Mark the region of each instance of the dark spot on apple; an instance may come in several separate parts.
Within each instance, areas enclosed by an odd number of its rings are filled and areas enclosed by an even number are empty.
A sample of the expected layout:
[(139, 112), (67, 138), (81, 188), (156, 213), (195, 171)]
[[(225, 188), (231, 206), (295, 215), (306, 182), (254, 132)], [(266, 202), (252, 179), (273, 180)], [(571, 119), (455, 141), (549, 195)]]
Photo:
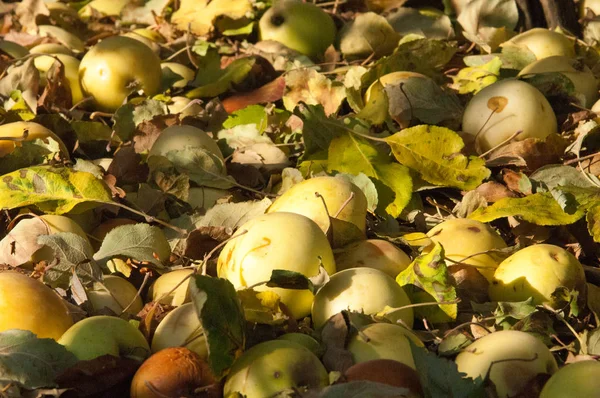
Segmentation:
[(477, 233), (481, 232), (481, 229), (475, 226), (471, 226), (466, 229), (469, 230), (471, 232)]
[(284, 24), (285, 22), (285, 17), (280, 14), (276, 14), (271, 17), (271, 24), (278, 27)]
[(275, 371), (273, 375), (275, 379), (277, 379), (281, 377), (281, 373), (279, 371)]
[(492, 281), (493, 286), (494, 285), (498, 285), (500, 283), (497, 281)]
[(558, 262), (558, 254), (553, 252), (550, 252), (549, 255), (554, 261)]

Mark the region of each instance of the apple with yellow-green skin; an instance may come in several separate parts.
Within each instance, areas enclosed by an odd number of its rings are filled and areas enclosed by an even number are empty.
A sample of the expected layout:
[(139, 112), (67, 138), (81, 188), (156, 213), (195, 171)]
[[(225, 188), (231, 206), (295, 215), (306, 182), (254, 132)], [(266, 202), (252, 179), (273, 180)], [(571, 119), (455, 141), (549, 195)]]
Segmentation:
[(310, 350), (314, 354), (319, 357), (323, 354), (323, 348), (319, 342), (314, 338), (307, 334), (295, 332), (283, 334), (277, 338), (280, 340), (284, 340), (293, 342), (298, 344)]
[(60, 151), (60, 155), (65, 159), (70, 159), (69, 152), (63, 141), (53, 132), (40, 124), (32, 122), (19, 121), (0, 125), (0, 158), (1, 158), (13, 152), (16, 147), (22, 146), (21, 141), (9, 140), (5, 138), (21, 138), (25, 141), (44, 140), (52, 139), (58, 143)]
[(391, 242), (381, 239), (369, 239), (355, 242), (341, 248), (338, 252), (334, 252), (336, 264), (338, 272), (349, 268), (364, 267), (377, 269), (394, 278), (411, 264), (411, 258), (404, 252)]
[(160, 50), (161, 48), (159, 44), (164, 42), (164, 38), (157, 32), (149, 29), (143, 28), (135, 29), (129, 32), (122, 34), (122, 36), (132, 38), (139, 41), (147, 46), (158, 56), (160, 55)]
[(383, 91), (386, 86), (395, 85), (399, 85), (405, 81), (410, 78), (414, 78), (429, 79), (428, 77), (422, 74), (416, 72), (406, 71), (396, 71), (383, 75), (370, 85), (365, 93), (364, 98), (365, 103), (378, 96), (382, 95)]
[(120, 315), (127, 307), (126, 313), (135, 315), (141, 311), (143, 307), (143, 303), (139, 295), (137, 290), (130, 282), (123, 278), (115, 275), (105, 275), (101, 284), (97, 282), (93, 284), (90, 290), (86, 291), (88, 299), (94, 311), (99, 311), (106, 307), (113, 311), (115, 314)]
[(164, 62), (161, 64), (161, 68), (163, 75), (163, 79), (167, 78), (167, 73), (172, 73), (181, 76), (181, 80), (177, 81), (173, 83), (172, 87), (177, 88), (181, 88), (186, 86), (188, 82), (194, 80), (195, 76), (195, 72), (190, 68), (182, 64), (173, 62)]
[(85, 20), (89, 19), (92, 15), (94, 11), (99, 13), (104, 16), (119, 16), (122, 10), (131, 0), (93, 0), (87, 4), (79, 10), (79, 15), (81, 19)]
[(544, 139), (551, 134), (556, 133), (558, 129), (556, 116), (549, 102), (537, 88), (525, 82), (514, 79), (505, 79), (492, 84), (482, 89), (469, 101), (463, 115), (462, 124), (462, 131), (472, 136), (477, 152), (484, 153), (511, 140), (520, 141), (530, 138)]
[(315, 329), (319, 328), (325, 324), (330, 317), (344, 310), (350, 310), (370, 315), (381, 314), (392, 322), (401, 321), (410, 328), (413, 326), (413, 311), (411, 307), (385, 314), (388, 309), (403, 307), (411, 304), (410, 300), (402, 287), (390, 276), (376, 269), (363, 267), (343, 270), (332, 275), (330, 281), (317, 292), (312, 307), (312, 318)]
[(257, 344), (242, 354), (234, 363), (226, 379), (224, 387), (224, 396), (228, 397), (237, 392), (249, 398), (254, 397), (272, 397), (283, 391), (291, 389), (316, 388), (327, 386), (329, 380), (327, 371), (318, 358), (308, 349), (291, 341), (279, 340), (272, 340)]
[(202, 106), (198, 102), (189, 105), (192, 101), (191, 99), (181, 96), (175, 96), (177, 97), (172, 97), (170, 101), (167, 106), (168, 110), (170, 114), (179, 114), (182, 118), (186, 116), (191, 116), (200, 114), (203, 110)]
[(65, 331), (73, 325), (73, 321), (63, 300), (51, 289), (39, 281), (17, 272), (11, 271), (2, 271), (0, 275), (0, 332), (12, 329), (30, 330), (40, 338), (46, 338), (59, 339)]
[(532, 296), (534, 305), (546, 304), (557, 309), (561, 302), (551, 296), (557, 288), (562, 287), (579, 292), (579, 298), (585, 300), (586, 286), (586, 281), (583, 267), (576, 257), (561, 247), (548, 244), (537, 244), (522, 249), (513, 254), (501, 263), (496, 270), (489, 288), (490, 298), (494, 301), (525, 301)]
[[(224, 247), (219, 257), (217, 267), (218, 276), (229, 280), (236, 289), (242, 289), (269, 281), (273, 270), (277, 269), (298, 272), (310, 278), (319, 275), (321, 265), (329, 275), (334, 274), (336, 270), (333, 254), (327, 238), (316, 223), (312, 220), (299, 214), (283, 212), (275, 212), (253, 218), (241, 226), (230, 241)], [(309, 290), (275, 288), (259, 285), (253, 288), (258, 291), (271, 291), (280, 296), (281, 302), (287, 307), (294, 318), (298, 319), (310, 314), (314, 296)]]
[(560, 56), (575, 57), (574, 41), (571, 40), (563, 34), (558, 32), (543, 28), (534, 28), (519, 34), (501, 45), (502, 47), (509, 46), (514, 46), (526, 48), (534, 54), (538, 60), (552, 56)]
[(315, 221), (326, 234), (331, 227), (332, 238), (332, 245), (335, 249), (357, 240), (365, 239), (367, 204), (367, 200), (363, 192), (353, 183), (344, 179), (328, 176), (321, 176), (308, 179), (294, 185), (275, 200), (273, 204), (268, 208), (267, 213), (282, 212), (291, 212), (303, 215)]
[(334, 43), (336, 35), (336, 27), (331, 17), (322, 9), (314, 4), (295, 0), (284, 0), (276, 3), (262, 16), (259, 22), (259, 30), (260, 40), (271, 40), (279, 42), (291, 49), (314, 58), (322, 57), (327, 48)]
[(194, 269), (178, 269), (165, 273), (159, 277), (150, 288), (148, 295), (151, 301), (155, 302), (157, 301), (161, 304), (175, 306), (179, 306), (190, 301), (191, 297), (189, 291), (189, 284), (190, 276), (194, 273)]
[(505, 330), (491, 333), (482, 337), (467, 347), (456, 357), (455, 361), (459, 372), (465, 373), (469, 378), (487, 377), (494, 383), (499, 398), (513, 397), (523, 389), (527, 383), (537, 375), (541, 373), (553, 374), (557, 370), (558, 366), (550, 350), (538, 339), (532, 335), (524, 332), (511, 330)]
[(156, 329), (152, 339), (151, 346), (152, 352), (155, 353), (166, 348), (173, 347), (184, 347), (194, 352), (204, 359), (208, 358), (208, 348), (206, 338), (197, 312), (193, 303), (185, 303), (169, 312), (160, 322)]
[(32, 54), (61, 54), (73, 56), (75, 54), (70, 49), (65, 46), (61, 44), (55, 43), (42, 43), (31, 48), (29, 51)]
[(431, 229), (427, 234), (432, 242), (441, 244), (444, 250), (444, 257), (450, 260), (445, 264), (451, 269), (457, 265), (464, 266), (469, 266), (473, 268), (483, 275), (488, 281), (492, 280), (495, 271), (499, 263), (498, 255), (491, 253), (484, 253), (489, 251), (502, 249), (507, 247), (506, 243), (496, 231), (488, 225), (478, 221), (464, 218), (457, 218), (444, 221)]
[(46, 56), (36, 57), (34, 61), (34, 66), (42, 73), (42, 84), (46, 84), (45, 79), (45, 75), (57, 59), (62, 63), (64, 70), (65, 77), (67, 80), (70, 91), (71, 91), (72, 103), (76, 104), (83, 100), (84, 96), (79, 81), (79, 71), (80, 61), (76, 58), (70, 55), (57, 53), (50, 56)]
[(128, 37), (114, 36), (103, 40), (90, 49), (81, 60), (79, 71), (80, 84), (85, 95), (92, 96), (96, 109), (111, 112), (120, 107), (131, 93), (141, 90), (148, 96), (159, 93), (162, 73), (160, 67), (160, 59), (149, 47), (137, 40)]
[(590, 69), (583, 63), (573, 58), (562, 56), (551, 56), (537, 61), (530, 64), (521, 70), (519, 76), (535, 75), (536, 74), (557, 72), (567, 77), (573, 84), (576, 93), (583, 95), (584, 99), (582, 106), (587, 107), (593, 105), (598, 98), (598, 81)]
[(600, 389), (600, 363), (596, 360), (586, 360), (568, 364), (557, 371), (545, 384), (540, 394), (540, 398), (569, 398), (592, 397), (596, 395)]
[(361, 328), (359, 332), (352, 336), (347, 347), (351, 354), (355, 363), (360, 363), (378, 359), (391, 359), (402, 363), (416, 370), (410, 342), (420, 347), (424, 346), (421, 340), (413, 333), (408, 329), (402, 326), (386, 323), (374, 323)]

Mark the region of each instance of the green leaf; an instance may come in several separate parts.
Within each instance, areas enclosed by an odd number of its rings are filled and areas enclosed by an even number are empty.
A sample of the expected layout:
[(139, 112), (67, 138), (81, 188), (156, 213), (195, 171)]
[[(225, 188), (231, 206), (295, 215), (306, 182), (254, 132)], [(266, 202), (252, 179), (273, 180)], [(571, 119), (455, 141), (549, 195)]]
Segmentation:
[(0, 208), (13, 209), (25, 206), (35, 205), (41, 210), (47, 213), (60, 214), (68, 212), (79, 204), (90, 202), (112, 203), (112, 199), (110, 191), (102, 180), (97, 179), (91, 173), (74, 171), (65, 167), (36, 166), (18, 170), (0, 177)]
[(85, 285), (102, 279), (102, 271), (93, 259), (93, 249), (88, 241), (75, 233), (63, 232), (54, 234), (39, 236), (38, 243), (50, 247), (58, 261), (56, 264), (51, 263), (46, 269), (43, 277), (44, 281), (54, 288), (59, 287), (66, 290), (70, 285), (74, 272)]
[(589, 233), (593, 237), (594, 241), (600, 243), (600, 204), (589, 209), (586, 215), (586, 219)]
[(454, 361), (439, 357), (425, 349), (416, 345), (409, 339), (413, 356), (418, 374), (425, 393), (424, 397), (435, 398), (457, 397), (466, 398), (478, 398), (488, 396), (484, 387), (483, 379), (479, 378), (474, 380), (459, 372), (457, 366)]
[(295, 109), (295, 115), (301, 118), (304, 124), (303, 129), (303, 135), (305, 150), (302, 160), (307, 160), (309, 156), (320, 152), (328, 150), (331, 142), (334, 138), (346, 133), (346, 129), (342, 122), (332, 118), (327, 117), (322, 106), (318, 106), (302, 104)]
[(304, 290), (309, 289), (311, 293), (316, 294), (320, 288), (324, 286), (330, 279), (325, 268), (321, 266), (318, 275), (312, 277), (308, 277), (301, 273), (293, 271), (277, 269), (273, 270), (270, 278), (266, 285), (269, 287), (276, 287), (286, 289)]
[(475, 94), (484, 88), (496, 82), (500, 74), (500, 70), (502, 63), (500, 57), (494, 55), (493, 59), (483, 65), (467, 67), (460, 70), (457, 75), (452, 77), (454, 82), (453, 87), (458, 90), (459, 94), (464, 94), (471, 93)]
[(35, 334), (29, 331), (12, 329), (0, 333), (0, 383), (7, 384), (12, 382), (17, 383), (27, 389), (32, 390), (38, 388), (56, 386), (55, 380), (63, 371), (77, 363), (76, 357), (53, 339), (49, 338), (37, 338)]
[(582, 209), (577, 210), (574, 214), (566, 214), (558, 203), (550, 193), (537, 193), (523, 198), (504, 198), (499, 200), (486, 208), (481, 208), (472, 213), (468, 218), (486, 223), (504, 217), (519, 217), (527, 221), (535, 224), (544, 226), (559, 225), (566, 225), (571, 224), (583, 217), (584, 213)]
[(392, 163), (388, 155), (384, 153), (365, 139), (354, 134), (346, 133), (332, 140), (329, 148), (328, 165), (329, 171), (336, 171), (356, 175), (363, 173), (372, 179), (377, 189), (378, 197), (378, 208), (380, 213), (388, 212), (392, 217), (398, 217), (411, 198), (412, 192), (412, 181), (408, 168), (396, 163)]
[[(444, 251), (442, 246), (437, 242), (432, 250), (425, 254), (420, 255), (403, 271), (397, 276), (396, 281), (402, 286), (410, 298), (412, 303), (445, 302), (455, 301), (457, 297), (456, 289), (448, 272), (444, 259)], [(415, 307), (415, 316), (420, 317), (425, 317), (430, 321), (434, 323), (445, 322), (456, 319), (458, 311), (458, 306), (455, 302), (454, 304), (441, 304), (437, 307), (433, 306)]]
[(403, 130), (385, 139), (391, 148), (394, 155), (399, 162), (419, 172), (424, 180), (433, 184), (453, 187), (465, 190), (473, 190), (492, 174), (485, 166), (485, 161), (477, 157), (467, 157), (461, 154), (464, 144), (459, 135), (453, 131), (443, 127), (420, 125)]
[(195, 308), (203, 326), (208, 345), (208, 362), (213, 372), (218, 379), (222, 378), (238, 356), (242, 354), (245, 344), (245, 322), (243, 309), (239, 298), (233, 285), (225, 279), (199, 275), (194, 275), (190, 283), (190, 291)]
[(124, 225), (114, 228), (107, 234), (102, 242), (100, 249), (94, 254), (93, 258), (100, 263), (104, 264), (116, 256), (125, 256), (140, 261), (150, 262), (160, 267), (170, 257), (170, 247), (161, 229), (157, 227), (142, 223), (132, 225)]
[(60, 153), (61, 149), (59, 143), (51, 137), (46, 137), (43, 139), (37, 139), (30, 141), (21, 142), (19, 146), (17, 146), (8, 154), (0, 158), (0, 174), (5, 174), (33, 165), (37, 165), (46, 164), (53, 159), (55, 155)]
[(229, 90), (232, 85), (240, 83), (245, 79), (252, 69), (256, 62), (256, 59), (252, 57), (238, 58), (232, 62), (224, 69), (220, 69), (206, 73), (199, 73), (196, 78), (195, 83), (198, 87), (187, 92), (185, 96), (192, 99), (214, 97), (219, 95)]

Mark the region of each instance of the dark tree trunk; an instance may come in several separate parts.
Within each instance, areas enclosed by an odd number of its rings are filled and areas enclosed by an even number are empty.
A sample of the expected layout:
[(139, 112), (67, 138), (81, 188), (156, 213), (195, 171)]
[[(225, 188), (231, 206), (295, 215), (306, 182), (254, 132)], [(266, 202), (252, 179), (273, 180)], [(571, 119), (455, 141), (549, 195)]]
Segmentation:
[(546, 27), (552, 29), (559, 27), (572, 33), (577, 36), (581, 36), (581, 27), (578, 20), (578, 10), (574, 0), (516, 0), (517, 5), (520, 13), (520, 26), (523, 31), (537, 27)]

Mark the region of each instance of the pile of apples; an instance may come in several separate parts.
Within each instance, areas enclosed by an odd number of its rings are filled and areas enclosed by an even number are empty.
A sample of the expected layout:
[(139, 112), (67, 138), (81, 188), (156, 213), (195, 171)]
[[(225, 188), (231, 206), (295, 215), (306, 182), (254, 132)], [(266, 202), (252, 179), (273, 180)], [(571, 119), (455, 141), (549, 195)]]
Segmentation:
[[(131, 281), (116, 275), (104, 275), (103, 282), (85, 291), (94, 312), (108, 309), (119, 316), (94, 315), (74, 323), (65, 300), (39, 281), (14, 271), (0, 272), (0, 331), (15, 329), (29, 330), (41, 338), (53, 338), (82, 361), (109, 355), (132, 359), (142, 363), (131, 384), (131, 397), (183, 396), (203, 387), (209, 396), (269, 397), (290, 389), (319, 388), (330, 384), (329, 373), (321, 359), (323, 352), (320, 332), (342, 311), (355, 311), (376, 318), (351, 333), (344, 347), (351, 355), (353, 364), (342, 373), (338, 381), (368, 380), (406, 388), (411, 397), (423, 397), (423, 389), (410, 346), (425, 346), (413, 329), (415, 318), (409, 296), (395, 279), (414, 260), (398, 246), (384, 239), (367, 239), (367, 199), (359, 187), (344, 179), (321, 175), (296, 184), (273, 202), (265, 213), (246, 222), (223, 247), (218, 258), (216, 277), (227, 279), (237, 290), (269, 291), (278, 295), (287, 315), (299, 321), (310, 316), (311, 333), (291, 333), (257, 344), (240, 354), (224, 380), (217, 380), (207, 363), (210, 354), (188, 285), (197, 269), (187, 268), (166, 272), (155, 281), (144, 301)], [(491, 301), (518, 302), (533, 298), (532, 304), (559, 309), (554, 292), (562, 287), (586, 296), (586, 280), (582, 264), (564, 248), (548, 244), (536, 244), (519, 250), (502, 261), (489, 253), (508, 247), (492, 226), (473, 220), (456, 218), (443, 221), (428, 231), (424, 254), (440, 243), (451, 274), (466, 271), (467, 283), (485, 287), (484, 296)], [(63, 64), (74, 104), (91, 97), (90, 109), (112, 113), (126, 102), (132, 93), (142, 91), (146, 96), (158, 95), (166, 68), (182, 76), (181, 87), (194, 78), (194, 71), (182, 64), (162, 62), (156, 53), (161, 40), (147, 30), (102, 39), (79, 59), (71, 48), (85, 49), (78, 39), (49, 26), (42, 30), (69, 43), (69, 48), (58, 44), (37, 46), (27, 52), (50, 55), (35, 58), (35, 67), (46, 73), (57, 57)], [(488, 377), (500, 397), (512, 397), (540, 374), (552, 375), (541, 393), (542, 398), (560, 397), (563, 389), (577, 386), (579, 396), (593, 396), (598, 386), (586, 379), (600, 372), (598, 361), (589, 361), (568, 365), (559, 370), (554, 356), (542, 341), (530, 334), (518, 331), (496, 331), (479, 338), (455, 357), (455, 364), (466, 377)], [(511, 139), (544, 138), (558, 130), (556, 117), (547, 99), (533, 86), (516, 79), (506, 79), (485, 88), (474, 96), (464, 112), (462, 131), (473, 136), (478, 152), (484, 153)], [(336, 27), (331, 17), (314, 5), (286, 0), (272, 7), (258, 22), (262, 40), (275, 40), (307, 56), (319, 58), (336, 39)], [(556, 71), (564, 73), (584, 96), (583, 106), (592, 106), (598, 98), (597, 82), (589, 69), (575, 65), (573, 43), (562, 34), (543, 29), (535, 29), (514, 37), (507, 45), (526, 46), (538, 59), (520, 72), (524, 75)], [(147, 156), (158, 156), (183, 147), (201, 148), (214, 156), (214, 173), (226, 176), (225, 159), (213, 137), (193, 126), (175, 126), (164, 129)], [(324, 271), (331, 277), (315, 295), (307, 289), (285, 289), (266, 286), (273, 270), (294, 271), (312, 279)], [(64, 159), (70, 158), (65, 145), (53, 132), (36, 123), (16, 122), (0, 126), (0, 136), (57, 140)], [(148, 302), (175, 307), (158, 324), (150, 342), (126, 316), (136, 316)], [(88, 236), (77, 222), (65, 216), (41, 215), (51, 233), (72, 232), (87, 240)], [(406, 78), (429, 78), (409, 71), (398, 71), (382, 77), (365, 92), (365, 103), (384, 86), (401, 84)], [(112, 229), (133, 221), (115, 218), (98, 226), (91, 234), (99, 242)], [(53, 253), (46, 246), (33, 255), (32, 263), (52, 260)], [(173, 99), (171, 110), (175, 114), (189, 104), (189, 98)], [(0, 155), (13, 151), (17, 141), (0, 141)], [(24, 51), (4, 43), (3, 51)], [(306, 29), (306, 20), (319, 29)], [(216, 199), (223, 192), (215, 189)]]

